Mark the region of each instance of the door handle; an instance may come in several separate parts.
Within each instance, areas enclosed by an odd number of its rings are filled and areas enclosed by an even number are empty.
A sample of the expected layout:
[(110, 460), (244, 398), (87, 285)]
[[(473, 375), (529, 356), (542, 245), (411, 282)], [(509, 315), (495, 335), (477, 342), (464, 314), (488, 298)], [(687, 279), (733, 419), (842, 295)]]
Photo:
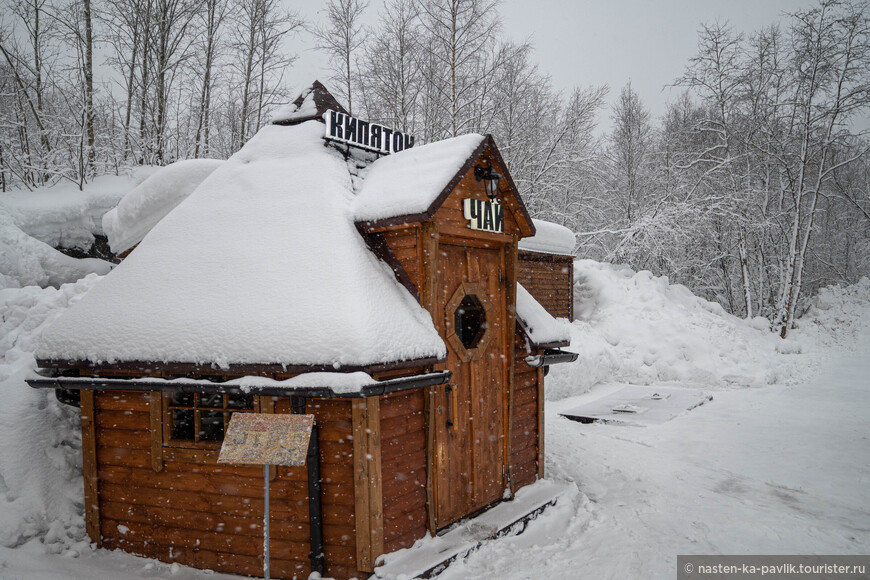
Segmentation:
[(457, 388), (453, 385), (447, 384), (445, 388), (445, 392), (449, 398), (448, 405), (449, 414), (446, 423), (446, 427), (450, 429), (456, 429), (456, 422), (458, 414), (458, 397)]

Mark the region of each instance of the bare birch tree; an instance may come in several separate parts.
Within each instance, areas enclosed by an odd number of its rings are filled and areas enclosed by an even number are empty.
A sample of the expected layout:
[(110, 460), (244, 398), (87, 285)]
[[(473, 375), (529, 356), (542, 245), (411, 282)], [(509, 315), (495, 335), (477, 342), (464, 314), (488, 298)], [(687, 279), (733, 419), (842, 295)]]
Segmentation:
[[(313, 32), (318, 41), (317, 47), (327, 53), (332, 71), (332, 80), (336, 82), (337, 91), (347, 105), (348, 112), (353, 113), (354, 75), (354, 57), (365, 40), (366, 34), (360, 20), (369, 3), (364, 0), (329, 0), (325, 6), (326, 24), (313, 28)], [(398, 17), (407, 16), (400, 11)]]

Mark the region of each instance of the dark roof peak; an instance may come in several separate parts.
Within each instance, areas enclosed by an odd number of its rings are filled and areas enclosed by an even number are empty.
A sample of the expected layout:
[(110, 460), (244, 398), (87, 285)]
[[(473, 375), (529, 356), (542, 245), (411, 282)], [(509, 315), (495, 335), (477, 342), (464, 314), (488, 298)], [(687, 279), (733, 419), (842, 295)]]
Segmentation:
[(324, 111), (333, 110), (346, 114), (348, 113), (323, 84), (316, 79), (310, 86), (303, 90), (293, 102), (283, 106), (276, 111), (272, 118), (272, 123), (278, 125), (293, 125), (309, 120), (322, 118)]

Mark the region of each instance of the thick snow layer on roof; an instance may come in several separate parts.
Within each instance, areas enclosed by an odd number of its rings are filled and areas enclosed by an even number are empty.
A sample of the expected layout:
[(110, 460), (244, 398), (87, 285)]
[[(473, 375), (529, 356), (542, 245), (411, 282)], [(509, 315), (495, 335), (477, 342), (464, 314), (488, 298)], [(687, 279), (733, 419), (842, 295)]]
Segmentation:
[(521, 284), (517, 283), (517, 294), (516, 313), (520, 323), (534, 343), (540, 345), (563, 342), (570, 342), (571, 336), (569, 325), (565, 319), (558, 320), (548, 313), (545, 309)]
[(284, 104), (273, 113), (271, 119), (272, 123), (284, 122), (311, 117), (317, 113), (317, 107), (314, 97), (314, 87), (310, 85), (301, 105), (297, 105), (293, 102)]
[(409, 149), (378, 159), (368, 169), (354, 205), (354, 217), (357, 222), (372, 221), (407, 215), (417, 214), (426, 211), (471, 155), (483, 141), (484, 137), (478, 134), (469, 134)]
[(39, 358), (102, 361), (151, 361), (229, 364), (258, 363), (347, 366), (444, 356), (446, 350), (428, 314), (395, 279), (393, 272), (369, 251), (354, 225), (349, 208), (352, 198), (348, 169), (340, 153), (322, 145), (322, 124), (313, 120), (295, 126), (265, 126), (242, 149), (209, 176), (189, 197), (159, 222), (126, 260), (43, 334)]
[(570, 255), (573, 255), (576, 241), (574, 233), (569, 229), (563, 226), (550, 222), (537, 219), (532, 219), (537, 233), (534, 236), (522, 239), (519, 243), (519, 249), (526, 251)]
[(102, 226), (113, 252), (121, 253), (136, 245), (154, 226), (184, 199), (209, 175), (224, 161), (214, 159), (192, 159), (177, 162), (161, 168), (123, 197), (115, 208), (103, 215)]

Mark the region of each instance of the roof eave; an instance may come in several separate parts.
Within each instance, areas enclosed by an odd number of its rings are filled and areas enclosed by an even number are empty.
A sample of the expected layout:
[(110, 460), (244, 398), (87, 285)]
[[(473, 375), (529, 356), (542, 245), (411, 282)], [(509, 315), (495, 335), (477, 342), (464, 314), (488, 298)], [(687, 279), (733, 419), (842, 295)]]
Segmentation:
[(325, 372), (340, 373), (363, 372), (370, 374), (432, 366), (446, 361), (446, 357), (427, 357), (418, 359), (385, 362), (365, 365), (294, 365), (275, 363), (237, 363), (222, 367), (214, 363), (169, 362), (155, 361), (125, 361), (110, 363), (81, 360), (55, 359), (37, 359), (38, 368), (62, 371), (85, 371), (97, 377), (101, 371), (138, 371), (144, 376), (218, 376), (227, 377), (293, 375), (315, 372)]

